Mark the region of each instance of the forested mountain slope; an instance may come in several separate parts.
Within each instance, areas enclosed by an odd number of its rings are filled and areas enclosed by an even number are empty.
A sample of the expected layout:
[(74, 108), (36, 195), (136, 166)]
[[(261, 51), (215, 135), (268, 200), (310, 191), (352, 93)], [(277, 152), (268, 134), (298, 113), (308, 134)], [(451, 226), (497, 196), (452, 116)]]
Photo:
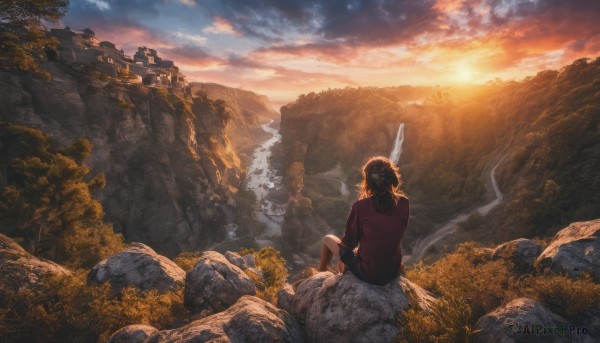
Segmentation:
[(497, 170), (496, 176), (505, 199), (487, 218), (471, 218), (463, 227), (461, 239), (475, 238), (487, 241), (498, 241), (520, 236), (533, 237), (553, 234), (558, 228), (572, 221), (592, 219), (600, 215), (600, 143), (600, 58), (593, 61), (582, 59), (557, 71), (544, 71), (519, 82), (499, 82), (467, 87), (436, 87), (421, 95), (422, 101), (415, 103), (410, 87), (342, 89), (304, 95), (282, 108), (282, 122), (283, 148), (288, 169), (303, 170), (303, 193), (312, 201), (312, 210), (338, 232), (342, 229), (344, 215), (355, 194), (346, 198), (330, 188), (309, 180), (311, 175), (332, 169), (339, 164), (350, 189), (358, 180), (360, 166), (372, 155), (389, 156), (399, 124), (405, 122), (405, 138), (399, 164), (404, 181), (404, 189), (411, 200), (412, 212), (410, 230), (407, 234), (408, 244), (430, 233), (453, 216), (488, 200), (490, 196), (484, 181), (489, 178), (490, 163), (504, 157)]

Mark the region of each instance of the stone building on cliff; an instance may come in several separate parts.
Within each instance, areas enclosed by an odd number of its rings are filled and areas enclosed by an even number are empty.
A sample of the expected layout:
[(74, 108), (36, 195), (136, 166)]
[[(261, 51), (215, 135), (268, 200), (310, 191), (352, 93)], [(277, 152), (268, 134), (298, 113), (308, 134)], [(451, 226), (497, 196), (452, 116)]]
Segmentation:
[(75, 69), (81, 70), (90, 68), (113, 77), (127, 77), (133, 82), (137, 81), (149, 86), (163, 87), (178, 90), (184, 89), (187, 83), (184, 75), (179, 70), (172, 61), (160, 58), (156, 50), (145, 47), (140, 47), (133, 57), (126, 55), (122, 49), (118, 49), (112, 42), (99, 40), (91, 29), (87, 28), (81, 31), (73, 31), (68, 26), (62, 29), (51, 29), (50, 34), (59, 40), (60, 44), (56, 52), (57, 58), (65, 62)]

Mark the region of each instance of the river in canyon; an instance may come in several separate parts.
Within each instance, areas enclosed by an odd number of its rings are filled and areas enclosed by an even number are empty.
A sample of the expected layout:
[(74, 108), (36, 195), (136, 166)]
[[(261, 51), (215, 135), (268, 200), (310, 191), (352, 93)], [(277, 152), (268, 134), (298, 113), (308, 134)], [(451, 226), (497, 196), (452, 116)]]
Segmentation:
[(247, 188), (255, 193), (258, 205), (255, 215), (257, 220), (265, 224), (265, 231), (257, 238), (266, 239), (281, 236), (281, 227), (285, 213), (284, 205), (276, 204), (268, 199), (268, 196), (271, 191), (281, 190), (283, 181), (281, 176), (277, 176), (274, 170), (272, 170), (269, 164), (269, 158), (271, 155), (271, 150), (282, 138), (278, 129), (273, 127), (274, 119), (268, 123), (261, 125), (262, 130), (273, 135), (254, 150), (251, 164), (248, 170), (248, 179)]

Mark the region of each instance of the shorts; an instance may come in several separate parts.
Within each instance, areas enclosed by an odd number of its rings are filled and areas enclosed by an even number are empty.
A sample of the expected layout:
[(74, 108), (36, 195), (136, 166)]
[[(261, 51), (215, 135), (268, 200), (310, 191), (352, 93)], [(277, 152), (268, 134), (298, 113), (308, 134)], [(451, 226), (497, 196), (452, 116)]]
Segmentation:
[(340, 247), (340, 259), (344, 264), (348, 270), (352, 272), (356, 277), (363, 281), (367, 281), (365, 278), (363, 273), (361, 272), (357, 257), (352, 250), (347, 250)]

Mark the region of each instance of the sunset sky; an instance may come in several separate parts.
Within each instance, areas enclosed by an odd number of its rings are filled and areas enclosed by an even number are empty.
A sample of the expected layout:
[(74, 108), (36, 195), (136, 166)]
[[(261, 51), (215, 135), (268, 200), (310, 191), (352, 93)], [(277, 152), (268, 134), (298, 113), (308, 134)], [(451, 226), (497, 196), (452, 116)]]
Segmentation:
[(156, 49), (161, 57), (174, 60), (190, 81), (213, 82), (254, 91), (268, 96), (277, 108), (304, 93), (348, 86), (430, 85), (456, 83), (478, 83), (497, 78), (517, 80), (543, 69), (555, 69), (582, 57), (597, 57), (600, 53), (600, 0), (502, 0), (466, 1), (444, 0), (402, 1), (270, 0), (71, 0), (70, 10), (60, 23), (75, 30), (90, 27), (100, 39), (112, 41), (131, 55), (142, 45)]

